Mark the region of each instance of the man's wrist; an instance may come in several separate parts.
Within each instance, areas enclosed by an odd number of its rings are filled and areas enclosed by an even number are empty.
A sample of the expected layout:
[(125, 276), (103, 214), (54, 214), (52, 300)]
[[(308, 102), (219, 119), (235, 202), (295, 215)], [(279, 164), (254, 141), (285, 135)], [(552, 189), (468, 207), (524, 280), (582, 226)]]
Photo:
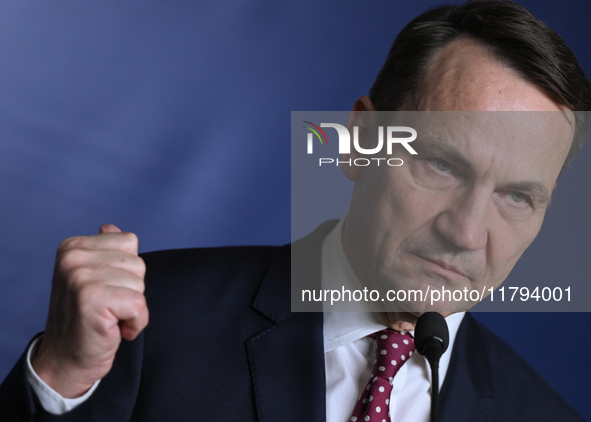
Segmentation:
[(27, 379), (45, 411), (57, 415), (65, 413), (71, 410), (88, 399), (98, 387), (100, 380), (96, 382), (82, 394), (74, 398), (66, 398), (44, 381), (35, 370), (32, 363), (32, 359), (37, 351), (42, 338), (40, 337), (34, 340), (27, 352), (26, 367)]
[(60, 364), (50, 357), (48, 357), (47, 350), (43, 348), (43, 339), (41, 337), (31, 352), (31, 365), (34, 371), (39, 377), (47, 385), (63, 397), (69, 399), (81, 397), (91, 388), (94, 382), (81, 382), (68, 376), (68, 370), (64, 364)]

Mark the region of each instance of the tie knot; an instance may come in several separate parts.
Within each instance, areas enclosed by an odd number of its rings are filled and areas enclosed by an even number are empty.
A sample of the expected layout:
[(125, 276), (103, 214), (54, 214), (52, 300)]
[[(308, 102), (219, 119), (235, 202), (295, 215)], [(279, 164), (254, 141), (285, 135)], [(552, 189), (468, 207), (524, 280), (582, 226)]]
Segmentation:
[(397, 331), (386, 329), (372, 335), (376, 340), (376, 361), (373, 372), (375, 376), (379, 376), (385, 378), (393, 378), (403, 364), (411, 357), (415, 350), (414, 339), (407, 333), (403, 334)]

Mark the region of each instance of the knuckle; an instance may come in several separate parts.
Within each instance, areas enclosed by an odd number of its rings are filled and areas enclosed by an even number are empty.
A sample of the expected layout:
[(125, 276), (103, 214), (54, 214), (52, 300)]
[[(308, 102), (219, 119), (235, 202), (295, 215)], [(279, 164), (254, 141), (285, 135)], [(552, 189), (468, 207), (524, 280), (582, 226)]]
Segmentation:
[(87, 253), (80, 249), (74, 249), (70, 248), (61, 253), (58, 259), (58, 268), (66, 273), (70, 269), (81, 266), (85, 262), (87, 258)]
[(87, 284), (92, 281), (93, 273), (92, 269), (81, 266), (70, 268), (64, 273), (66, 273), (66, 278), (70, 284), (77, 285), (82, 285)]
[(138, 274), (141, 278), (145, 277), (146, 271), (146, 266), (145, 262), (142, 258), (138, 257), (137, 264), (138, 268), (137, 270)]
[(76, 237), (71, 237), (66, 239), (61, 242), (58, 248), (58, 253), (66, 251), (70, 249), (77, 248), (81, 247), (81, 246), (84, 241), (84, 237), (82, 236), (74, 236)]
[(139, 243), (138, 238), (134, 233), (128, 232), (124, 232), (120, 234), (125, 246), (131, 248), (137, 248)]
[(147, 308), (146, 297), (142, 294), (135, 294), (131, 300), (131, 305), (134, 310), (137, 314), (141, 313), (143, 310)]

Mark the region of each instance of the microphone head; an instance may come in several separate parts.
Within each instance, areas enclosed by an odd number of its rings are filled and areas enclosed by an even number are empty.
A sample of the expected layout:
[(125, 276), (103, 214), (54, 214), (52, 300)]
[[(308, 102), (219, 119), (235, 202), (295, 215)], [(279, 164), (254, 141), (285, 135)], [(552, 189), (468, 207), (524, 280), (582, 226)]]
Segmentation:
[(426, 312), (420, 316), (416, 324), (414, 340), (415, 340), (415, 347), (419, 353), (424, 354), (425, 346), (429, 341), (436, 340), (441, 343), (442, 349), (441, 353), (445, 352), (449, 344), (449, 333), (446, 321), (442, 315), (436, 312)]

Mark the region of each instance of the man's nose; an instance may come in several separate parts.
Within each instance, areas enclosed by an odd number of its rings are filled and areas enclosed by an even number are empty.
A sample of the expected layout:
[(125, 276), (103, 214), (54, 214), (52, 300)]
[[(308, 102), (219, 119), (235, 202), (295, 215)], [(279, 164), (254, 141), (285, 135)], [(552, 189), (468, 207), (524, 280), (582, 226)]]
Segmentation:
[(434, 224), (436, 230), (446, 239), (458, 248), (464, 250), (479, 250), (487, 245), (491, 221), (493, 217), (490, 213), (491, 196), (483, 190), (472, 189), (472, 190), (453, 199), (446, 207), (436, 218)]

